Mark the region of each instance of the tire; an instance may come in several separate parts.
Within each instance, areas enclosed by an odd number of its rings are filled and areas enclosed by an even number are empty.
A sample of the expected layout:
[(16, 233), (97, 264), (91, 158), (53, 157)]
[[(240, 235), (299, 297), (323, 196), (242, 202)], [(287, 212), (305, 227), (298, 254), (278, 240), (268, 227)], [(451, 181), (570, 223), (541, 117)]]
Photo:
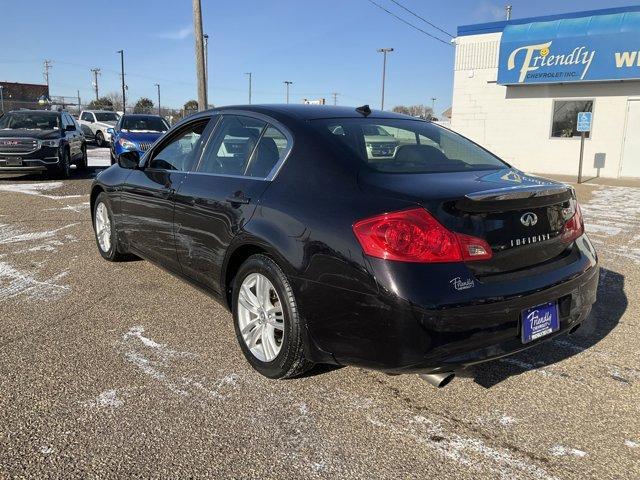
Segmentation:
[[(93, 213), (93, 227), (98, 249), (102, 257), (107, 260), (113, 262), (124, 261), (134, 257), (131, 255), (120, 251), (117, 228), (110, 203), (109, 197), (103, 192), (99, 194), (95, 201)], [(102, 215), (106, 212), (108, 222), (108, 232), (102, 242), (99, 236), (99, 217), (105, 219)], [(108, 249), (104, 242), (108, 238)], [(103, 212), (101, 206), (104, 206), (105, 212)]]
[(70, 157), (69, 149), (65, 148), (59, 162), (58, 168), (55, 176), (59, 179), (69, 179), (71, 170), (70, 167), (71, 160)]
[(115, 165), (113, 164), (117, 163), (116, 158), (114, 154), (113, 148), (112, 150), (110, 147), (110, 161), (111, 165)]
[[(303, 321), (299, 316), (293, 291), (287, 277), (276, 263), (266, 255), (258, 254), (250, 257), (242, 264), (234, 279), (232, 298), (232, 310), (236, 335), (244, 356), (253, 368), (261, 374), (271, 379), (282, 379), (298, 376), (311, 368), (314, 364), (306, 359), (302, 341)], [(270, 285), (268, 299), (261, 310), (258, 306), (258, 280), (263, 286), (267, 283), (259, 278), (267, 279)], [(249, 288), (254, 302), (249, 304), (254, 310), (262, 311), (263, 315), (259, 317), (256, 312), (250, 312), (246, 307), (248, 298), (245, 288)], [(273, 320), (267, 319), (263, 312), (268, 311), (268, 307), (275, 311)], [(272, 337), (264, 336), (270, 334), (261, 332), (272, 332)], [(255, 287), (251, 286), (252, 280), (256, 280)], [(269, 341), (269, 337), (275, 340), (275, 344)], [(243, 299), (239, 302), (242, 290)], [(250, 346), (245, 338), (249, 338)], [(279, 316), (282, 321), (276, 321)]]
[(98, 147), (103, 147), (105, 144), (104, 136), (102, 132), (98, 131), (95, 135), (95, 142)]
[(81, 159), (77, 162), (77, 166), (79, 170), (86, 170), (86, 169), (88, 165), (88, 159), (87, 155), (86, 144), (81, 147), (82, 154)]

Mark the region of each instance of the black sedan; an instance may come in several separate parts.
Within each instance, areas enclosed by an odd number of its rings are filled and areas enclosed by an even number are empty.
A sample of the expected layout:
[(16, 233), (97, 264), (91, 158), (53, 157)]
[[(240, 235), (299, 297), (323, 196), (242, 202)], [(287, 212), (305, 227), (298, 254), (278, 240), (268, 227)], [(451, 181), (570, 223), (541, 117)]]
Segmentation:
[[(136, 151), (121, 154), (117, 164), (98, 175), (91, 190), (91, 208), (99, 252), (111, 262), (133, 255), (147, 259), (211, 294), (232, 312), (241, 349), (254, 369), (271, 378), (296, 377), (316, 363), (356, 365), (393, 373), (418, 373), (435, 385), (445, 385), (457, 370), (513, 353), (579, 327), (595, 301), (598, 276), (596, 252), (585, 234), (580, 210), (572, 187), (522, 173), (468, 139), (429, 122), (387, 112), (373, 112), (367, 107), (352, 108), (284, 105), (231, 107), (203, 112), (181, 121), (139, 158)], [(370, 128), (383, 129), (395, 139), (387, 156), (375, 155), (367, 143)]]

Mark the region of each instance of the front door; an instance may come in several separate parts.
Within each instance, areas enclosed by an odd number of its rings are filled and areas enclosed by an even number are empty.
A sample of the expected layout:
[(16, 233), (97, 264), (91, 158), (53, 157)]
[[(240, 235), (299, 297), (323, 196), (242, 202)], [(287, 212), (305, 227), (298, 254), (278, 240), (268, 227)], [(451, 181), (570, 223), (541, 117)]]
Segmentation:
[(627, 116), (622, 158), (621, 176), (626, 177), (636, 177), (640, 178), (640, 100), (628, 100)]
[(288, 149), (288, 140), (280, 131), (263, 120), (245, 116), (223, 114), (207, 145), (196, 170), (187, 177), (176, 194), (175, 229), (177, 253), (184, 273), (215, 292), (220, 293), (221, 269), (228, 248), (233, 239), (251, 218), (261, 196), (268, 186), (272, 170)]
[(122, 218), (120, 222), (123, 237), (130, 247), (144, 256), (161, 264), (168, 269), (180, 272), (180, 267), (177, 259), (173, 229), (174, 211), (174, 197), (193, 165), (200, 149), (200, 140), (209, 121), (209, 117), (200, 119), (186, 125), (159, 143), (149, 154), (142, 169), (132, 171), (124, 184), (121, 200)]

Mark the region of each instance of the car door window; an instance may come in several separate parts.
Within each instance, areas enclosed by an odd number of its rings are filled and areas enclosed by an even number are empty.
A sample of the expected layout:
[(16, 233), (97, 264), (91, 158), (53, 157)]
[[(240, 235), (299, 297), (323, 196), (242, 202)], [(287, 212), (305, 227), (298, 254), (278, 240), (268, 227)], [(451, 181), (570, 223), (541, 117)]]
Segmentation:
[(253, 154), (246, 172), (246, 175), (253, 177), (263, 178), (267, 178), (277, 163), (284, 158), (290, 149), (290, 145), (288, 139), (280, 130), (270, 124), (264, 132)]
[(161, 145), (159, 150), (155, 151), (149, 164), (149, 168), (180, 171), (189, 171), (193, 165), (195, 160), (195, 156), (198, 150), (204, 130), (209, 122), (208, 118), (186, 126)]
[(213, 134), (212, 138), (209, 142), (198, 169), (199, 172), (223, 175), (244, 175), (250, 158), (266, 126), (266, 122), (249, 117), (230, 115), (224, 115)]

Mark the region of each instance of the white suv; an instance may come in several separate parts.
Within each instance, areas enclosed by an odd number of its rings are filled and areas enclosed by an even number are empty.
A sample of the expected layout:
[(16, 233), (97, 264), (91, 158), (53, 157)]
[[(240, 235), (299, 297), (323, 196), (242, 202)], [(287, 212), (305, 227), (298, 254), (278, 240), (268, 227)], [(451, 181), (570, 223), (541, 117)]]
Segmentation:
[(116, 124), (120, 117), (117, 113), (112, 111), (92, 110), (86, 110), (81, 112), (79, 119), (79, 123), (86, 137), (93, 138), (96, 144), (101, 147), (106, 146), (110, 143), (111, 136), (108, 132), (108, 128), (113, 128)]

